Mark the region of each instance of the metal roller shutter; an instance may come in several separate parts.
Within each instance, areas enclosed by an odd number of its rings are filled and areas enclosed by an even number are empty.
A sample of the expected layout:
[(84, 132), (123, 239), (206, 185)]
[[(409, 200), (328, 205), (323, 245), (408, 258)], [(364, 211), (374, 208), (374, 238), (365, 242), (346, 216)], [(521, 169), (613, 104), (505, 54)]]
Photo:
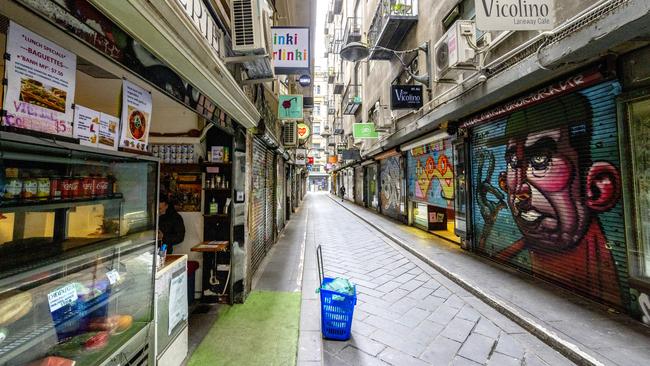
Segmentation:
[(402, 194), (403, 164), (402, 156), (393, 156), (380, 161), (380, 198), (381, 212), (386, 215), (397, 219), (401, 219), (402, 215), (401, 211), (403, 198)]
[(277, 230), (278, 232), (284, 227), (285, 223), (285, 208), (284, 208), (286, 200), (285, 198), (286, 192), (286, 188), (285, 165), (284, 160), (281, 156), (277, 156), (277, 172), (276, 199), (277, 205), (276, 216)]
[(266, 168), (265, 172), (266, 176), (266, 190), (265, 221), (265, 244), (267, 252), (269, 251), (274, 243), (275, 236), (274, 233), (274, 222), (275, 198), (276, 194), (275, 189), (275, 159), (274, 161), (275, 154), (271, 151), (267, 149), (266, 152)]
[(516, 111), (497, 120), (474, 127), (471, 131), (472, 143), (473, 227), (476, 239), (475, 249), (494, 258), (560, 284), (575, 291), (610, 304), (621, 305), (628, 291), (626, 248), (621, 193), (616, 104), (615, 98), (621, 91), (617, 80), (603, 83)]
[(364, 179), (364, 168), (359, 166), (354, 169), (354, 173), (355, 181), (354, 185), (355, 191), (354, 197), (356, 203), (360, 205), (364, 205), (364, 183), (363, 185)]
[(441, 208), (453, 208), (454, 192), (453, 152), (451, 139), (445, 139), (432, 142), (417, 148), (412, 149), (408, 153), (407, 175), (408, 177), (408, 196), (411, 201), (426, 203)]
[(266, 254), (265, 238), (266, 232), (266, 198), (267, 194), (266, 169), (266, 148), (263, 142), (257, 138), (253, 138), (252, 161), (252, 168), (251, 207), (251, 219), (250, 232), (252, 252), (251, 261), (251, 273), (255, 273)]

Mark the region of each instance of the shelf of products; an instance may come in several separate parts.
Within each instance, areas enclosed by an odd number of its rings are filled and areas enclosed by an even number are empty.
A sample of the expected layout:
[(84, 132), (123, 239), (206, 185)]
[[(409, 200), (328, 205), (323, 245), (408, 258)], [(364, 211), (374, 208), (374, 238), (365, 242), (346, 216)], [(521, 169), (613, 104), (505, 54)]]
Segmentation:
[(110, 196), (92, 197), (74, 199), (54, 199), (32, 200), (22, 200), (10, 201), (6, 200), (0, 201), (0, 212), (15, 212), (24, 211), (43, 210), (41, 211), (54, 210), (64, 208), (70, 208), (88, 205), (104, 204), (113, 201), (123, 201), (123, 196), (118, 193)]

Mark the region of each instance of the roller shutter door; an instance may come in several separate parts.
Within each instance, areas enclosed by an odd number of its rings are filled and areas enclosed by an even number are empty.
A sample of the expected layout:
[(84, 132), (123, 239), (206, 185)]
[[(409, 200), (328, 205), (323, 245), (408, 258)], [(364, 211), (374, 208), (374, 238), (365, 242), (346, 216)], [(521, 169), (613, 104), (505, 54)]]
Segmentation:
[(272, 151), (268, 150), (266, 152), (266, 188), (265, 221), (265, 244), (267, 252), (269, 251), (274, 243), (275, 236), (274, 233), (274, 214), (276, 201), (275, 200), (276, 193), (275, 190), (275, 161), (274, 159), (275, 155)]
[(266, 254), (266, 218), (267, 172), (266, 156), (267, 150), (263, 142), (257, 138), (253, 138), (252, 161), (252, 173), (251, 202), (251, 219), (250, 232), (252, 253), (251, 260), (251, 273), (255, 273)]
[(276, 229), (278, 233), (284, 226), (285, 224), (285, 213), (286, 191), (286, 186), (285, 165), (284, 160), (281, 156), (277, 156), (277, 168), (276, 175), (277, 179), (276, 192), (276, 202), (277, 207), (276, 212)]
[(392, 156), (380, 161), (380, 200), (381, 212), (386, 215), (396, 219), (402, 219), (402, 202), (403, 198), (402, 193), (403, 167), (403, 161), (401, 156)]
[(473, 214), (474, 246), (477, 251), (583, 294), (619, 306), (628, 292), (627, 281), (627, 261), (621, 193), (616, 104), (615, 98), (621, 91), (617, 80), (603, 83), (519, 110), (493, 121), (474, 127), (471, 131)]
[(355, 195), (354, 193), (355, 202), (360, 205), (364, 205), (364, 172), (363, 167), (356, 167), (354, 170), (355, 184), (354, 182)]

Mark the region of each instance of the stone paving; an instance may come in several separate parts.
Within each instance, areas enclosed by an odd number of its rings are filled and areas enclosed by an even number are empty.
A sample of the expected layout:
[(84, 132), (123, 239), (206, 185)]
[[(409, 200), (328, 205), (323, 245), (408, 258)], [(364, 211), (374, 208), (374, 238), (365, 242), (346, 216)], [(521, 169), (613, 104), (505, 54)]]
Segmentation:
[(324, 195), (310, 194), (305, 203), (311, 208), (308, 229), (317, 246), (322, 244), (326, 277), (346, 276), (357, 285), (358, 301), (355, 311), (351, 339), (345, 342), (324, 340), (323, 347), (325, 365), (447, 365), (572, 365), (570, 361), (448, 279), (393, 243)]

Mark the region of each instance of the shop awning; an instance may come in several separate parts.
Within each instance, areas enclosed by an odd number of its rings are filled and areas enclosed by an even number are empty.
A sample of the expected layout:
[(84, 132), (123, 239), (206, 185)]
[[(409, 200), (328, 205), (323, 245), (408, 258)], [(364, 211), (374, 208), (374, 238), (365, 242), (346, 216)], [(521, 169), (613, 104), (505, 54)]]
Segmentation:
[(152, 2), (146, 2), (134, 0), (114, 1), (88, 0), (93, 4), (181, 76), (190, 82), (218, 104), (223, 111), (246, 128), (254, 128), (260, 119), (260, 115), (254, 105), (246, 96), (237, 82), (227, 69), (225, 64), (215, 53), (195, 27), (176, 0), (163, 0)]

